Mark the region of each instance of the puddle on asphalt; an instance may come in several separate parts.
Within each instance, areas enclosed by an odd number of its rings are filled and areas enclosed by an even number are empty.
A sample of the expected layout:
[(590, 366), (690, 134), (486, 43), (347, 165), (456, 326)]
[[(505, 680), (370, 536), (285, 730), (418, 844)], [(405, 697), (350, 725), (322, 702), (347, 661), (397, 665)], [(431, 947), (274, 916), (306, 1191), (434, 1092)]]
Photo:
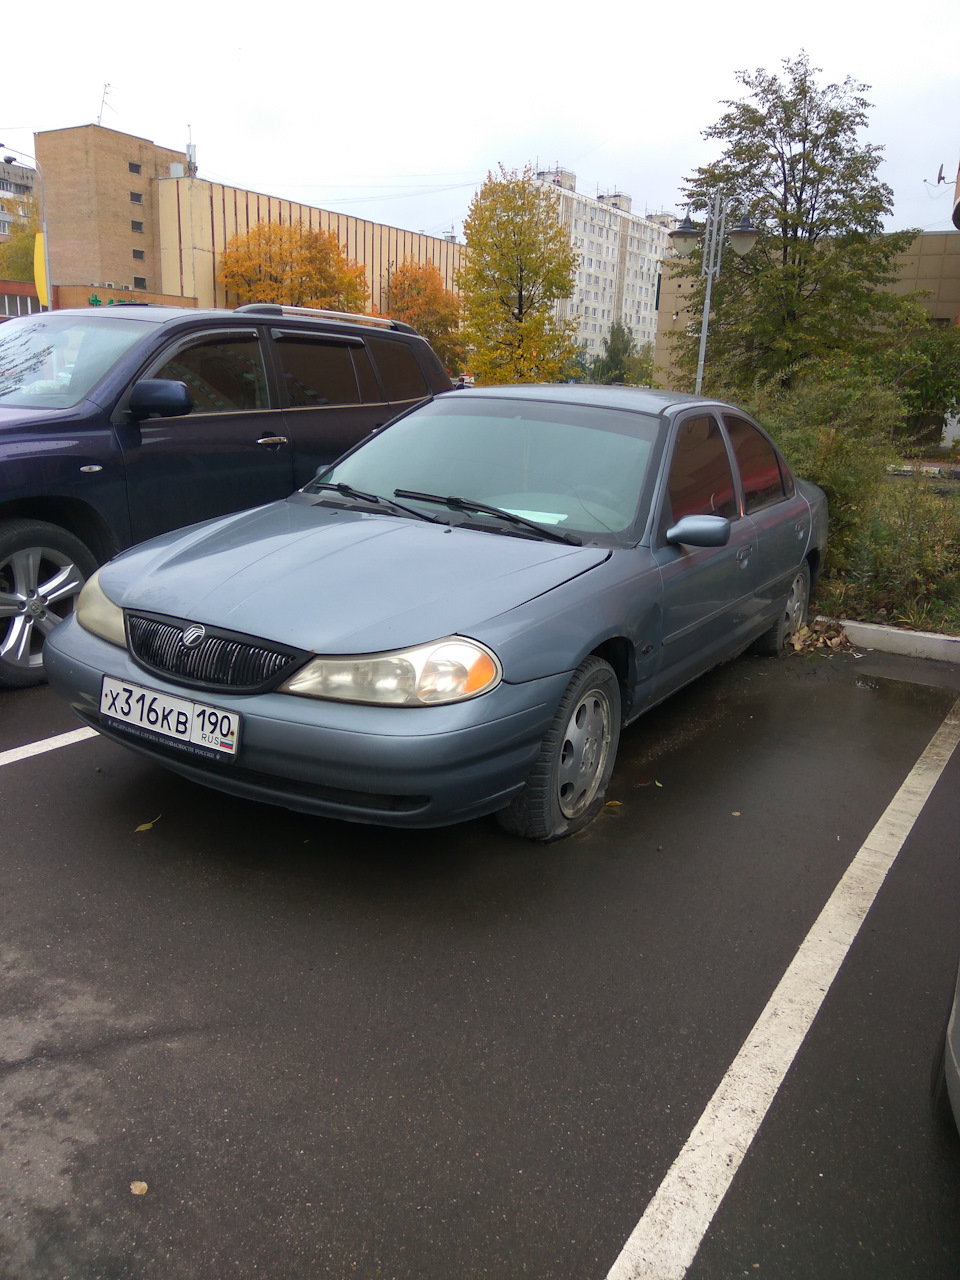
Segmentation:
[(857, 689), (876, 695), (886, 701), (893, 702), (901, 706), (911, 706), (926, 709), (939, 714), (945, 714), (957, 699), (956, 691), (942, 687), (899, 680), (873, 673), (861, 673), (857, 674), (854, 684)]

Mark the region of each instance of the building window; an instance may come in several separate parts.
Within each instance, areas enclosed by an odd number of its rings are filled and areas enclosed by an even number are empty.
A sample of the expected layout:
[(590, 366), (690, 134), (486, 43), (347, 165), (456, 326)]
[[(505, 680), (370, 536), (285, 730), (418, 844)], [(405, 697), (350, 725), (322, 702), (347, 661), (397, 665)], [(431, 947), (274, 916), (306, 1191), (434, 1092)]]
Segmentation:
[(145, 277), (135, 276), (134, 275), (133, 284), (134, 289), (141, 290), (146, 290), (147, 286), (147, 282)]
[(143, 204), (143, 198), (142, 193), (133, 191), (129, 192), (131, 203), (139, 205)]
[(131, 232), (142, 234), (144, 230), (144, 225), (142, 221), (131, 220)]
[(142, 168), (141, 164), (134, 162), (128, 162), (128, 169), (130, 173), (138, 175), (141, 174)]
[(133, 259), (137, 261), (145, 261), (145, 251), (140, 249), (132, 249), (132, 255)]

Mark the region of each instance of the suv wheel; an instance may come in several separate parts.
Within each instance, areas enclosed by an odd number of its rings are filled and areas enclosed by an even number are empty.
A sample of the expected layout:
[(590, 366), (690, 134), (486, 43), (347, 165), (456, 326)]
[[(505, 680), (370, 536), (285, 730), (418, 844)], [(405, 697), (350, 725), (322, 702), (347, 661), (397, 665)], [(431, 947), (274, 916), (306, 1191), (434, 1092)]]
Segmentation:
[(73, 610), (84, 582), (96, 569), (96, 560), (87, 547), (71, 533), (45, 522), (18, 520), (0, 522), (0, 687), (21, 688), (43, 682), (42, 647), (46, 635)]

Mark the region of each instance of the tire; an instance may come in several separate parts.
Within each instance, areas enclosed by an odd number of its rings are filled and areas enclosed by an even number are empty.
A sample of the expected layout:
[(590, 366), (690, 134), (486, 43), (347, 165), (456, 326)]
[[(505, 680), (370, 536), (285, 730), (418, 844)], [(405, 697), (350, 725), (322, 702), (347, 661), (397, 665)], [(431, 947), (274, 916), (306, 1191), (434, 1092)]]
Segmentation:
[(77, 537), (55, 525), (40, 521), (10, 520), (0, 523), (0, 688), (22, 688), (43, 683), (42, 646), (46, 635), (73, 610), (82, 587), (97, 565), (95, 557)]
[(621, 700), (618, 680), (611, 666), (599, 657), (589, 657), (578, 667), (564, 693), (553, 722), (542, 743), (540, 755), (523, 788), (509, 806), (496, 815), (501, 828), (529, 840), (549, 842), (561, 839), (585, 827), (600, 811), (615, 762), (621, 728)]
[(810, 573), (808, 565), (804, 563), (797, 571), (779, 616), (766, 632), (757, 639), (750, 648), (753, 653), (763, 656), (777, 656), (782, 653), (790, 639), (806, 622), (810, 591)]

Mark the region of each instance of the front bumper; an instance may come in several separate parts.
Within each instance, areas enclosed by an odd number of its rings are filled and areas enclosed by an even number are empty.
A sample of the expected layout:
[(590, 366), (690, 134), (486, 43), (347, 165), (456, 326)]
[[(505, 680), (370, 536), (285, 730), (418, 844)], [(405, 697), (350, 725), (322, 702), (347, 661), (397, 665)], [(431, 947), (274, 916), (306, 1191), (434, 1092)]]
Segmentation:
[[(525, 783), (570, 677), (568, 672), (516, 685), (503, 683), (487, 695), (446, 707), (384, 708), (328, 702), (275, 693), (246, 696), (192, 691), (164, 681), (136, 666), (127, 652), (84, 631), (72, 616), (49, 636), (44, 649), (44, 664), (51, 686), (69, 702), (83, 723), (191, 779), (227, 793), (344, 820), (413, 828), (444, 826), (503, 809)], [(176, 745), (100, 719), (100, 685), (104, 674), (170, 695), (197, 699), (240, 714), (243, 721), (237, 758), (211, 761)]]

